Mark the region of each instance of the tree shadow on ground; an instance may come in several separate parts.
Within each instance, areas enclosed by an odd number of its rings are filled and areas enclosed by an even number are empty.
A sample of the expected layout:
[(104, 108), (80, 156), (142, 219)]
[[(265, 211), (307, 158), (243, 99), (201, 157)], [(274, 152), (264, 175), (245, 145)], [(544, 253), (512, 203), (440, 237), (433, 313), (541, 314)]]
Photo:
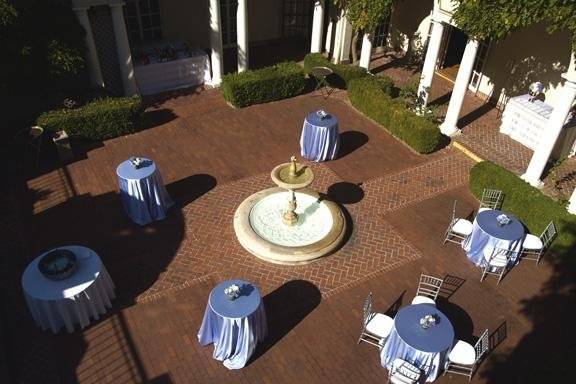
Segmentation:
[(278, 342), (291, 331), (313, 311), (321, 303), (321, 292), (313, 283), (303, 280), (293, 280), (284, 284), (264, 297), (263, 300), (266, 310), (268, 326), (268, 335), (263, 343), (258, 345), (256, 350), (249, 363), (250, 364), (263, 355)]
[(356, 150), (364, 145), (369, 141), (369, 137), (365, 134), (361, 132), (357, 131), (347, 131), (340, 134), (340, 147), (338, 151), (338, 157), (339, 159), (343, 158)]
[[(24, 236), (20, 254), (11, 258), (9, 268), (14, 271), (12, 280), (4, 283), (11, 285), (10, 295), (6, 300), (11, 309), (5, 323), (14, 331), (8, 337), (8, 343), (13, 352), (15, 378), (30, 377), (23, 369), (29, 366), (48, 366), (67, 382), (75, 383), (79, 381), (77, 369), (83, 359), (88, 347), (84, 332), (76, 331), (68, 335), (63, 330), (57, 336), (41, 330), (34, 323), (29, 313), (19, 288), (18, 278), (28, 263), (46, 249), (69, 244), (83, 245), (95, 250), (102, 260), (116, 286), (116, 299), (112, 302), (113, 308), (98, 321), (92, 321), (90, 327), (98, 327), (97, 339), (90, 342), (106, 345), (107, 339), (118, 341), (111, 344), (117, 346), (121, 343), (127, 347), (122, 351), (112, 351), (108, 348), (102, 348), (101, 354), (118, 353), (120, 359), (127, 360), (121, 367), (130, 366), (130, 373), (136, 382), (146, 382), (150, 379), (146, 375), (124, 319), (123, 309), (133, 305), (141, 294), (153, 286), (166, 270), (177, 254), (185, 235), (186, 222), (183, 208), (216, 186), (216, 178), (201, 173), (167, 185), (167, 189), (177, 203), (169, 210), (166, 219), (141, 226), (133, 223), (124, 212), (119, 193), (111, 192), (96, 196), (88, 195), (74, 195), (65, 202), (34, 215), (32, 208), (41, 191), (29, 190), (24, 183), (20, 188), (20, 218)], [(31, 378), (29, 382), (42, 382), (42, 374), (45, 370), (39, 369), (36, 380)], [(46, 382), (59, 382), (59, 379), (46, 378)]]
[[(516, 345), (513, 349), (500, 352), (492, 355), (481, 375), (487, 383), (536, 383), (558, 381), (563, 381), (573, 375), (573, 358), (576, 353), (576, 331), (571, 314), (573, 305), (576, 301), (576, 243), (568, 246), (557, 246), (553, 253), (549, 252), (543, 259), (553, 270), (552, 275), (535, 296), (522, 301), (522, 314), (527, 317), (532, 324), (532, 328)], [(563, 229), (570, 232), (576, 237), (576, 228), (563, 224)]]

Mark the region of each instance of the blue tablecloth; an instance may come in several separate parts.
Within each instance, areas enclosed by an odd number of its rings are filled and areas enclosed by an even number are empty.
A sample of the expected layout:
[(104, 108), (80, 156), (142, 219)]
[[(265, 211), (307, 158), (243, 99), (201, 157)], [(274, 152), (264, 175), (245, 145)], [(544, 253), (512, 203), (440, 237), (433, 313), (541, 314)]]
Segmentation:
[(128, 216), (136, 223), (141, 225), (145, 225), (153, 221), (164, 219), (166, 215), (166, 211), (174, 204), (166, 190), (161, 177), (157, 170), (154, 162), (148, 159), (143, 159), (143, 164), (136, 170), (128, 159), (118, 166), (116, 171), (118, 178), (120, 192), (124, 208)]
[[(198, 340), (203, 346), (214, 343), (214, 350), (213, 357), (221, 362), (229, 369), (238, 369), (244, 367), (256, 348), (257, 342), (263, 341), (267, 334), (267, 321), (264, 306), (258, 288), (244, 280), (228, 280), (217, 285), (210, 294), (208, 304), (206, 308), (202, 324), (198, 333)], [(236, 300), (229, 300), (224, 293), (224, 289), (233, 284), (241, 286), (241, 294)]]
[[(401, 308), (394, 319), (394, 326), (381, 351), (381, 365), (391, 370), (393, 361), (398, 358), (405, 360), (420, 368), (428, 383), (435, 380), (448, 352), (451, 348), (454, 340), (454, 329), (448, 318), (434, 306), (429, 304), (417, 304)], [(420, 319), (429, 314), (437, 316), (437, 324), (427, 329), (423, 329), (420, 325)]]
[(301, 152), (301, 156), (305, 158), (316, 162), (335, 159), (337, 155), (339, 146), (338, 119), (333, 115), (329, 114), (324, 119), (320, 119), (316, 112), (311, 112), (306, 116), (300, 140)]
[[(514, 216), (498, 210), (486, 210), (479, 213), (474, 221), (471, 235), (462, 242), (462, 246), (467, 256), (471, 261), (480, 266), (484, 264), (485, 260), (490, 258), (495, 248), (512, 250), (516, 253), (510, 262), (515, 263), (517, 260), (517, 256), (520, 251), (525, 234), (524, 227), (520, 221)], [(509, 224), (503, 226), (499, 226), (496, 218), (502, 214), (506, 214), (511, 220)]]

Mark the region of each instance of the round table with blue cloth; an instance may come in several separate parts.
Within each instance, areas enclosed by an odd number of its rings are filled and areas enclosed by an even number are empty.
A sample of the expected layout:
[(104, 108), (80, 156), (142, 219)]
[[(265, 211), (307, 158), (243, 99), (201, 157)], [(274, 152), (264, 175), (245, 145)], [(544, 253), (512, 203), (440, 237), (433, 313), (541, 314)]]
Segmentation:
[(140, 166), (137, 170), (133, 165), (130, 160), (126, 160), (118, 166), (116, 171), (118, 178), (120, 192), (124, 208), (128, 216), (136, 223), (140, 225), (145, 225), (153, 221), (161, 220), (166, 217), (166, 211), (174, 204), (166, 190), (161, 177), (154, 162), (149, 159), (143, 158)]
[(323, 119), (315, 112), (311, 112), (306, 116), (300, 140), (301, 152), (301, 156), (309, 160), (317, 162), (336, 159), (339, 147), (338, 119), (333, 115), (328, 113)]
[[(239, 369), (245, 366), (255, 349), (258, 342), (263, 341), (267, 334), (267, 323), (265, 309), (258, 288), (251, 283), (241, 280), (228, 280), (219, 284), (211, 291), (201, 326), (198, 333), (198, 339), (201, 345), (205, 346), (212, 343), (214, 344), (213, 358), (222, 362), (229, 369)], [(233, 284), (240, 286), (240, 296), (234, 300), (230, 300), (223, 291)]]
[[(472, 234), (462, 242), (462, 246), (468, 258), (477, 265), (480, 266), (491, 256), (496, 248), (508, 250), (512, 250), (515, 252), (511, 262), (515, 263), (519, 254), (525, 234), (524, 226), (515, 216), (498, 210), (486, 210), (479, 213), (474, 220)], [(497, 216), (504, 214), (511, 220), (508, 224), (501, 226), (498, 225)]]
[[(391, 369), (393, 361), (398, 358), (402, 359), (416, 366), (422, 370), (422, 375), (426, 377), (426, 382), (433, 382), (437, 377), (440, 369), (443, 365), (446, 355), (452, 347), (454, 339), (454, 329), (448, 318), (434, 306), (429, 304), (418, 304), (407, 306), (400, 309), (394, 319), (394, 326), (381, 351), (381, 366)], [(427, 315), (434, 315), (438, 322), (427, 329), (423, 329), (420, 324), (420, 319)]]

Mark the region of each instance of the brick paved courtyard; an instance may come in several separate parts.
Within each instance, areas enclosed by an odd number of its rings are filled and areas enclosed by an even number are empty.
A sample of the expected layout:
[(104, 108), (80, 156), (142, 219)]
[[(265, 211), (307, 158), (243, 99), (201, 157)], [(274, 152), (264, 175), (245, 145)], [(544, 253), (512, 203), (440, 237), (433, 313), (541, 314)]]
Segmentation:
[[(152, 100), (146, 116), (154, 122), (151, 129), (103, 143), (100, 147), (78, 152), (79, 160), (67, 166), (41, 172), (12, 194), (18, 204), (3, 217), (14, 217), (10, 226), (21, 245), (3, 249), (3, 274), (0, 280), (6, 309), (4, 318), (10, 376), (15, 383), (229, 383), (319, 383), (384, 382), (388, 373), (379, 364), (378, 350), (366, 344), (357, 345), (363, 301), (369, 291), (375, 292), (375, 309), (384, 312), (411, 301), (421, 272), (448, 278), (438, 305), (452, 319), (458, 337), (470, 341), (485, 329), (490, 329), (493, 350), (472, 381), (480, 383), (531, 382), (531, 376), (516, 371), (535, 360), (526, 344), (548, 348), (549, 333), (533, 333), (552, 322), (558, 309), (545, 308), (552, 314), (548, 320), (534, 316), (535, 299), (547, 298), (558, 273), (553, 265), (521, 263), (497, 287), (493, 278), (479, 283), (480, 271), (470, 264), (456, 244), (443, 246), (441, 241), (454, 199), (459, 199), (459, 215), (470, 216), (478, 205), (467, 190), (468, 172), (473, 163), (463, 154), (449, 148), (428, 156), (417, 155), (351, 108), (342, 93), (325, 101), (315, 93), (239, 110), (230, 108), (215, 90), (178, 93), (167, 99)], [(233, 210), (251, 193), (270, 186), (269, 169), (298, 152), (298, 139), (304, 114), (322, 106), (339, 118), (342, 137), (341, 158), (332, 162), (312, 164), (316, 177), (313, 187), (344, 206), (353, 227), (344, 246), (332, 255), (308, 265), (293, 267), (268, 264), (248, 254), (236, 241), (232, 225)], [(46, 248), (67, 243), (88, 245), (99, 253), (117, 286), (118, 297), (110, 314), (81, 332), (53, 335), (35, 327), (24, 303), (19, 284), (20, 274), (28, 262)], [(269, 318), (270, 335), (246, 368), (230, 372), (211, 357), (212, 347), (201, 348), (195, 339), (209, 292), (217, 282), (232, 276), (253, 281), (261, 289)], [(165, 220), (142, 228), (130, 222), (122, 211), (114, 173), (115, 165), (132, 154), (151, 156), (157, 163), (176, 205)], [(444, 376), (437, 382), (467, 382), (462, 377)]]

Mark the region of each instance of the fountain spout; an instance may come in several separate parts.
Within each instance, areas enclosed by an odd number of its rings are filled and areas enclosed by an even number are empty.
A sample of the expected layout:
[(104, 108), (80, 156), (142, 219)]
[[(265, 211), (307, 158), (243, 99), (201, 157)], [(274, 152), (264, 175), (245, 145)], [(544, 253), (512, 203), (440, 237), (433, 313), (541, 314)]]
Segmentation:
[(291, 161), (289, 169), (289, 176), (294, 177), (296, 177), (297, 173), (296, 157), (295, 156), (291, 156), (290, 161)]

